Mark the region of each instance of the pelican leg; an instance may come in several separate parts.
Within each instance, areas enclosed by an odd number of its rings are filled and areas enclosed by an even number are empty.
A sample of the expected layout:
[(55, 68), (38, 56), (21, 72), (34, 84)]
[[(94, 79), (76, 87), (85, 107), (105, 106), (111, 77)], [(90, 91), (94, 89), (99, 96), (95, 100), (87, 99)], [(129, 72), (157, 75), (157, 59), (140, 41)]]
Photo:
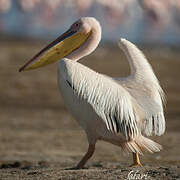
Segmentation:
[(141, 162), (140, 161), (138, 153), (133, 153), (133, 163), (130, 167), (138, 166), (142, 166)]
[(95, 144), (89, 144), (88, 151), (87, 152), (81, 160), (77, 165), (77, 166), (74, 168), (79, 169), (83, 168), (86, 163), (92, 156), (95, 150)]

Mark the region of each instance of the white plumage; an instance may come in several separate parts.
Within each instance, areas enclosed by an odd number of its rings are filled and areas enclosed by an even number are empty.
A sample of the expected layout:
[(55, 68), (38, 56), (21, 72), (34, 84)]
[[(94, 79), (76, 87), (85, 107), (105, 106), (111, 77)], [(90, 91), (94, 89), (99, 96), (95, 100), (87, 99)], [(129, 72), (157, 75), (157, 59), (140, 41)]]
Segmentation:
[[(131, 61), (140, 60), (137, 64), (134, 63), (131, 67), (131, 75), (125, 78), (112, 78), (102, 74), (98, 73), (79, 63), (68, 59), (64, 59), (59, 62), (59, 84), (62, 96), (67, 107), (86, 131), (88, 138), (90, 144), (94, 144), (97, 140), (104, 140), (120, 146), (125, 149), (131, 152), (142, 154), (142, 149), (151, 152), (155, 152), (160, 150), (161, 146), (154, 142), (142, 136), (142, 134), (149, 135), (160, 135), (164, 133), (165, 128), (165, 124), (163, 112), (162, 99), (164, 94), (153, 72), (151, 67), (141, 52), (132, 43), (122, 38), (119, 43), (128, 58), (130, 64), (134, 62)], [(136, 66), (141, 67), (145, 74), (141, 74), (139, 68), (136, 72)], [(98, 129), (98, 131), (94, 131), (94, 129)]]
[(108, 130), (114, 133), (121, 132), (127, 139), (134, 136), (138, 134), (138, 129), (136, 123), (138, 120), (138, 118), (134, 112), (135, 110), (132, 103), (131, 99), (132, 99), (131, 95), (121, 86), (117, 82), (113, 80), (108, 77), (93, 71), (79, 63), (66, 59), (64, 61), (60, 61), (60, 65), (64, 63), (63, 69), (67, 69), (64, 75), (66, 79), (71, 85), (73, 87), (68, 87), (72, 89), (74, 95), (81, 100), (85, 101), (92, 106), (93, 110), (100, 116), (106, 125)]
[[(143, 154), (143, 151), (154, 152), (160, 151), (161, 147), (162, 146), (144, 136), (157, 135), (162, 135), (165, 130), (165, 122), (163, 110), (164, 93), (149, 63), (141, 51), (132, 43), (124, 39), (120, 39), (119, 46), (125, 54), (129, 63), (131, 72), (128, 77), (115, 78), (104, 75), (94, 71), (83, 65), (77, 62), (81, 58), (88, 55), (93, 52), (98, 45), (101, 38), (101, 27), (99, 23), (95, 18), (90, 17), (86, 17), (80, 19), (73, 24), (69, 30), (45, 48), (21, 68), (20, 71), (25, 69), (32, 64), (33, 68), (39, 67), (46, 59), (46, 57), (53, 57), (52, 52), (56, 53), (56, 47), (55, 51), (50, 50), (59, 43), (65, 45), (61, 47), (65, 53), (69, 50), (69, 54), (62, 56), (65, 58), (59, 61), (58, 72), (58, 79), (60, 90), (66, 106), (81, 126), (86, 132), (89, 143), (88, 151), (79, 163), (76, 168), (82, 168), (90, 157), (92, 156), (95, 149), (96, 140), (103, 140), (122, 147), (123, 149), (133, 153), (134, 161), (134, 165), (141, 165), (138, 154)], [(70, 41), (68, 39), (72, 34), (76, 41), (78, 36), (73, 35), (76, 33), (85, 34), (86, 39), (82, 41), (83, 43), (78, 47), (68, 50), (65, 43)], [(38, 60), (39, 56), (41, 61), (38, 66)], [(50, 62), (49, 58), (45, 64), (51, 63)], [(33, 65), (34, 60), (37, 64)]]
[[(164, 94), (155, 75), (151, 67), (142, 53), (134, 44), (124, 39), (120, 39), (119, 46), (125, 53), (130, 65), (131, 71), (130, 76), (121, 78), (112, 78), (94, 71), (83, 65), (75, 61), (68, 59), (64, 59), (59, 62), (59, 84), (62, 96), (67, 107), (79, 123), (85, 130), (90, 144), (95, 144), (97, 140), (104, 140), (120, 146), (127, 151), (142, 154), (143, 150), (151, 152), (155, 152), (160, 151), (161, 147), (160, 145), (144, 137), (143, 134), (148, 136), (153, 135), (162, 135), (165, 130), (165, 123), (163, 111), (163, 106)], [(72, 92), (71, 96), (68, 95)]]

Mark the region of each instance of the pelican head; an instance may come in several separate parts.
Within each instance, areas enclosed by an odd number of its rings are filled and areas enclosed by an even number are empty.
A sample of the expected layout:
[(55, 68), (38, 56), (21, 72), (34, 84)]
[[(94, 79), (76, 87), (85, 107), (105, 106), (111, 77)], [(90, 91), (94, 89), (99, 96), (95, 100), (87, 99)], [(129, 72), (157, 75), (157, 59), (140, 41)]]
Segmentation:
[(73, 60), (77, 60), (84, 56), (85, 56), (91, 53), (96, 48), (99, 43), (101, 36), (101, 28), (99, 23), (95, 18), (91, 17), (85, 17), (81, 18), (71, 25), (69, 29), (55, 40), (48, 45), (44, 48), (31, 59), (23, 66), (19, 69), (19, 72), (34, 69), (50, 64), (59, 60), (65, 57), (70, 59)]

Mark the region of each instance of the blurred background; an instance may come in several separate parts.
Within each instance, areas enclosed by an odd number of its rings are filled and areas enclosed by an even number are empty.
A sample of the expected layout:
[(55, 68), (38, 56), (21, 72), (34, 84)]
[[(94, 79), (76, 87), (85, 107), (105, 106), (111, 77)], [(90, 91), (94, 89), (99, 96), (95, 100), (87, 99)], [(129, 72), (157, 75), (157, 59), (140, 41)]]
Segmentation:
[[(83, 58), (80, 62), (99, 72), (112, 76), (126, 76), (129, 72), (129, 67), (126, 58), (116, 44), (119, 38), (123, 37), (135, 43), (145, 54), (152, 66), (167, 96), (167, 105), (165, 109), (167, 128), (165, 135), (158, 137), (153, 137), (157, 142), (163, 145), (164, 150), (158, 153), (152, 155), (148, 154), (142, 158), (142, 163), (150, 165), (154, 167), (159, 166), (171, 167), (176, 166), (174, 172), (176, 172), (180, 161), (180, 145), (179, 141), (180, 137), (180, 82), (179, 84), (180, 73), (180, 0), (0, 0), (0, 145), (0, 178), (7, 176), (13, 178), (19, 173), (23, 178), (26, 177), (28, 172), (35, 168), (41, 172), (42, 168), (53, 168), (55, 172), (62, 168), (74, 166), (87, 149), (87, 142), (86, 137), (82, 130), (76, 122), (67, 111), (63, 103), (57, 87), (57, 63), (48, 66), (37, 70), (19, 73), (18, 70), (23, 64), (43, 48), (47, 44), (68, 29), (73, 22), (82, 16), (93, 16), (99, 20), (103, 30), (102, 40), (97, 50), (87, 57)], [(89, 163), (90, 167), (116, 168), (117, 164), (128, 167), (132, 160), (132, 156), (125, 156), (121, 153), (120, 148), (104, 142), (97, 143), (96, 153)], [(21, 169), (13, 171), (7, 167)], [(164, 173), (155, 174), (157, 180), (159, 176)], [(173, 175), (168, 172), (167, 176)], [(23, 171), (24, 167), (27, 171)]]
[(43, 38), (48, 39), (52, 37), (55, 37), (65, 29), (78, 18), (82, 16), (94, 16), (100, 21), (103, 28), (103, 40), (110, 41), (116, 41), (121, 36), (122, 36), (136, 42), (176, 45), (180, 42), (180, 0), (110, 0), (112, 1), (107, 0), (0, 0), (0, 33), (2, 39), (8, 36), (20, 38)]

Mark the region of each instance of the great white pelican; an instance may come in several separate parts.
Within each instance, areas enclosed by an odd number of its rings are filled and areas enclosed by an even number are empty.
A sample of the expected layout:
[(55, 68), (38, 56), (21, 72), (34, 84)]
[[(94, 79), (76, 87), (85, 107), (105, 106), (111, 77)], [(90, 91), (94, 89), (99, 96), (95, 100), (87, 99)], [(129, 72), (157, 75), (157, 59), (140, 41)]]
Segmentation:
[(133, 154), (133, 165), (141, 165), (139, 158), (139, 153), (141, 156), (145, 150), (151, 153), (160, 151), (162, 147), (157, 143), (147, 138), (147, 136), (156, 135), (161, 136), (165, 131), (165, 121), (163, 107), (164, 93), (151, 67), (143, 53), (133, 44), (127, 40), (123, 39), (120, 39), (118, 44), (125, 54), (129, 63), (131, 72), (128, 77), (113, 78), (96, 72), (85, 66), (77, 62), (77, 61), (93, 52), (99, 44), (101, 37), (101, 27), (98, 21), (92, 17), (83, 17), (73, 23), (67, 31), (43, 49), (18, 70), (21, 71), (26, 71), (44, 66), (59, 60), (58, 69), (58, 79), (60, 91), (66, 106), (81, 126), (86, 132), (89, 145), (87, 152), (82, 159), (76, 166), (77, 169), (83, 168), (85, 164), (94, 153), (97, 140), (103, 140), (119, 146), (124, 150)]

